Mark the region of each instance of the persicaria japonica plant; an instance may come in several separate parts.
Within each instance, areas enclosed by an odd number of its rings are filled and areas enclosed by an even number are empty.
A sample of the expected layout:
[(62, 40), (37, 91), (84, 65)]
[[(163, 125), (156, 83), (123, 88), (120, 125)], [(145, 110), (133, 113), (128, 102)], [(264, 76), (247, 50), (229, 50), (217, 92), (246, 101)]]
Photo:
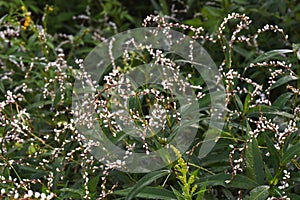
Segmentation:
[[(152, 6), (132, 1), (76, 1), (71, 5), (61, 2), (49, 5), (43, 2), (21, 1), (0, 1), (0, 186), (0, 199), (191, 199), (300, 199), (299, 133), (300, 57), (299, 32), (295, 27), (299, 24), (297, 1), (254, 3), (243, 1), (172, 1), (158, 0), (148, 1)], [(202, 45), (218, 68), (218, 77), (211, 78), (213, 84), (222, 83), (224, 94), (218, 90), (211, 94), (208, 74), (197, 72), (195, 51), (201, 55), (201, 49), (196, 49), (192, 42), (181, 46), (188, 57), (184, 58), (176, 53), (145, 44), (136, 38), (130, 38), (121, 45), (124, 49), (118, 58), (114, 53), (117, 44), (116, 34), (138, 27), (144, 29), (163, 31), (166, 44), (172, 42), (179, 43), (184, 41), (184, 37), (175, 38), (171, 33), (175, 31)], [(97, 82), (93, 80), (93, 75), (86, 70), (85, 59), (94, 48), (109, 39), (113, 42), (108, 43), (107, 59), (110, 63)], [(151, 166), (152, 153), (164, 148), (168, 150), (159, 152), (161, 168), (147, 171), (130, 172), (127, 164), (143, 153), (142, 163)], [(110, 149), (105, 149), (106, 143), (97, 142), (97, 136), (83, 132), (77, 127), (86, 126), (88, 131), (93, 129), (96, 123), (101, 129), (107, 142), (111, 142), (124, 152), (120, 157)], [(214, 117), (222, 121), (222, 126), (211, 140), (215, 144), (203, 157), (199, 156), (206, 143), (207, 135), (216, 133), (208, 131)], [(172, 143), (177, 133), (188, 136), (191, 125), (196, 132), (191, 142), (176, 146)], [(220, 107), (225, 113), (218, 113), (212, 105), (214, 99), (225, 99)], [(101, 149), (108, 154), (96, 154), (95, 146)], [(82, 97), (79, 105), (74, 102), (74, 97)], [(81, 83), (82, 90), (77, 90), (76, 83)], [(160, 66), (159, 71), (151, 70), (153, 66)], [(197, 120), (186, 118), (196, 114)], [(141, 170), (143, 165), (137, 165), (137, 169)], [(187, 149), (181, 147), (187, 144)]]

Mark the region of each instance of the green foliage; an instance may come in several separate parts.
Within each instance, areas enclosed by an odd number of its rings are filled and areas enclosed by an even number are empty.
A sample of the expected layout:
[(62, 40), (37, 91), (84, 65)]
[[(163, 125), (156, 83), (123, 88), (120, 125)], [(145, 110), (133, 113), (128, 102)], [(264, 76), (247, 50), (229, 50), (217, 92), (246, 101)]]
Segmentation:
[[(20, 0), (0, 1), (0, 199), (102, 199), (260, 199), (300, 199), (300, 144), (299, 139), (300, 89), (299, 40), (300, 6), (297, 1), (270, 0), (266, 1), (225, 0), (207, 1), (186, 0), (182, 1), (156, 0), (143, 1), (123, 0), (83, 1), (75, 0), (71, 2), (54, 0), (48, 1)], [(225, 124), (217, 143), (206, 157), (199, 159), (198, 155), (204, 138), (203, 134), (209, 125), (211, 114), (210, 107), (212, 94), (199, 98), (200, 116), (199, 130), (188, 152), (181, 155), (176, 148), (172, 147), (179, 159), (160, 170), (143, 174), (136, 174), (119, 171), (112, 163), (100, 162), (89, 151), (86, 143), (76, 128), (71, 107), (74, 80), (81, 75), (81, 62), (96, 45), (117, 33), (137, 27), (143, 27), (144, 18), (157, 13), (158, 22), (151, 18), (145, 26), (168, 27), (195, 37), (209, 53), (219, 68), (226, 91), (226, 114), (224, 118)], [(118, 137), (109, 136), (122, 148), (133, 141), (140, 142), (136, 147), (142, 149), (145, 142), (149, 143), (150, 151), (160, 148), (172, 139), (171, 134), (176, 118), (169, 117), (166, 132), (160, 132), (156, 142), (131, 138), (122, 132)], [(143, 50), (142, 52), (128, 52), (129, 59), (116, 59), (120, 73), (130, 71), (140, 64), (153, 63), (155, 57)], [(164, 52), (164, 56), (182, 64), (182, 73), (186, 75), (191, 74), (190, 83), (202, 87), (204, 93), (208, 93), (208, 89), (201, 77), (190, 64)], [(140, 97), (133, 97), (129, 107), (138, 109), (143, 118), (153, 103), (151, 94)], [(203, 28), (198, 38), (192, 28), (183, 28), (182, 24)], [(160, 104), (171, 111), (173, 104)], [(146, 120), (142, 121), (136, 120), (136, 124), (143, 124)], [(104, 129), (109, 134), (111, 126)], [(163, 89), (157, 85), (157, 90)]]
[(146, 175), (138, 181), (134, 187), (130, 190), (126, 196), (126, 200), (130, 200), (138, 194), (143, 188), (151, 183), (157, 179), (162, 177), (168, 174), (169, 172), (165, 170), (160, 170), (162, 171), (157, 171), (151, 172)]

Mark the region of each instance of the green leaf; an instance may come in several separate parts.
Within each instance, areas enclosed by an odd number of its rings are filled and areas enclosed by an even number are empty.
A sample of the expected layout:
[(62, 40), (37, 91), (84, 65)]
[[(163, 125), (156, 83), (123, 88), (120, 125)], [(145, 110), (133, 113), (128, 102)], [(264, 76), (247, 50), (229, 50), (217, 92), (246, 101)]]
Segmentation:
[(160, 11), (161, 12), (165, 15), (169, 15), (169, 8), (166, 0), (159, 0), (159, 2), (158, 2), (154, 0), (150, 0), (152, 5), (155, 9), (156, 11)]
[(236, 175), (233, 179), (228, 185), (229, 189), (231, 186), (231, 188), (246, 189), (250, 190), (251, 189), (259, 185), (254, 181), (246, 176), (242, 175)]
[(135, 197), (143, 188), (151, 183), (156, 180), (170, 173), (168, 170), (158, 170), (160, 171), (155, 171), (148, 174), (141, 178), (135, 185), (131, 190), (126, 197), (126, 200), (129, 200)]
[(169, 15), (169, 8), (167, 3), (166, 0), (159, 0), (160, 4), (161, 7), (164, 15)]
[(245, 5), (249, 4), (249, 1), (245, 0), (233, 0), (234, 3), (238, 4)]
[(247, 113), (249, 109), (250, 104), (249, 106), (251, 96), (252, 95), (248, 94), (247, 95), (244, 102), (244, 113)]
[(160, 4), (159, 6), (159, 2), (158, 4), (155, 0), (150, 0), (152, 5), (153, 6), (155, 10), (160, 11), (161, 9)]
[(78, 189), (68, 188), (63, 188), (58, 191), (60, 192), (65, 192), (65, 194), (58, 196), (63, 199), (70, 198), (76, 198), (74, 199), (82, 198), (84, 194), (82, 190)]
[(285, 165), (290, 162), (295, 155), (298, 156), (300, 155), (300, 144), (298, 141), (298, 143), (288, 149), (287, 150), (284, 154), (281, 162), (284, 166)]
[[(258, 186), (258, 184), (254, 181), (246, 176), (238, 174), (232, 179), (232, 175), (230, 174), (221, 173), (219, 174), (213, 175), (204, 177), (196, 180), (195, 183), (196, 183), (202, 186), (202, 185), (206, 184), (208, 186), (216, 186), (220, 185), (225, 187), (228, 188), (234, 188), (245, 189), (249, 190), (254, 188)], [(227, 184), (225, 181), (227, 180), (231, 180), (231, 182)]]
[(57, 89), (55, 97), (53, 103), (53, 107), (54, 107), (59, 103), (61, 99), (61, 94), (62, 96), (60, 89)]
[(46, 175), (47, 175), (47, 172), (43, 170), (39, 169), (34, 168), (36, 167), (22, 165), (18, 165), (18, 170), (19, 168), (20, 172), (23, 176), (24, 177), (29, 177), (33, 179), (36, 178), (41, 178)]
[(198, 100), (199, 104), (199, 108), (207, 109), (210, 106), (211, 102), (211, 97), (213, 97), (215, 99), (225, 99), (224, 97), (224, 93), (219, 91), (213, 91), (208, 94), (210, 95), (205, 95), (205, 96)]
[(271, 104), (274, 106), (279, 108), (283, 108), (289, 99), (290, 99), (293, 94), (289, 92), (282, 94)]
[(284, 84), (294, 80), (297, 80), (298, 78), (294, 76), (290, 75), (286, 75), (288, 76), (284, 76), (275, 82), (276, 83), (272, 85), (270, 89), (271, 89), (271, 90), (276, 88), (282, 85), (284, 85)]
[(293, 50), (289, 49), (278, 49), (276, 50), (272, 50), (262, 54), (252, 61), (252, 63), (255, 63), (265, 61), (278, 55), (280, 55), (288, 53), (293, 53)]
[(204, 6), (202, 10), (202, 12), (207, 14), (209, 16), (220, 17), (222, 14), (221, 10), (219, 9), (221, 8), (217, 8), (212, 6)]
[(237, 46), (233, 46), (233, 50), (237, 53), (243, 56), (244, 58), (245, 56), (245, 60), (249, 60), (254, 54), (254, 51), (250, 51), (243, 48)]
[(224, 54), (225, 52), (224, 56), (225, 55), (226, 66), (230, 68), (231, 68), (232, 62), (232, 56), (230, 52), (229, 43), (225, 37), (221, 38), (223, 39), (223, 43), (225, 44), (223, 44), (226, 48)]
[(196, 195), (196, 200), (202, 200), (206, 191), (206, 186), (208, 185), (204, 184), (196, 194), (197, 196)]
[(198, 27), (202, 25), (202, 22), (200, 18), (192, 18), (194, 19), (185, 20), (184, 23), (185, 24), (192, 26), (197, 26)]
[(242, 110), (243, 112), (244, 107), (242, 102), (239, 96), (238, 95), (234, 95), (234, 97), (241, 112)]
[(253, 137), (252, 142), (250, 142), (247, 149), (246, 150), (246, 154), (247, 174), (250, 178), (254, 180), (259, 184), (263, 184), (264, 182), (265, 176), (264, 169), (264, 165), (261, 154), (261, 151), (259, 150), (258, 143), (255, 137), (254, 139)]
[(270, 154), (271, 155), (267, 158), (270, 159), (270, 164), (268, 165), (271, 165), (274, 169), (276, 172), (279, 168), (279, 160), (280, 160), (278, 151), (277, 150), (274, 146), (274, 143), (267, 134), (264, 134), (266, 143), (267, 145), (267, 149)]
[(1, 17), (0, 22), (1, 26), (4, 20), (8, 15), (9, 14), (5, 14), (5, 15)]
[(177, 190), (173, 187), (171, 186), (172, 189), (174, 194), (175, 194), (175, 195), (177, 199), (178, 200), (185, 200), (184, 196)]
[(91, 179), (90, 180), (88, 183), (88, 187), (90, 192), (92, 193), (96, 192), (96, 189), (100, 178), (99, 174), (98, 176), (96, 176)]
[(246, 200), (266, 200), (269, 195), (268, 189), (269, 191), (270, 186), (264, 185), (261, 186), (259, 186), (255, 188), (250, 191), (250, 196), (246, 196), (245, 199)]
[(2, 81), (0, 83), (0, 90), (3, 94), (7, 92), (6, 91)]
[(291, 200), (299, 200), (300, 199), (300, 195), (295, 194), (291, 193), (287, 193), (287, 196), (290, 197)]
[[(136, 195), (137, 198), (152, 199), (160, 199), (164, 200), (176, 199), (176, 196), (170, 191), (166, 189), (162, 188), (146, 186)], [(131, 188), (128, 188), (121, 190), (114, 191), (113, 194), (119, 195), (122, 196), (126, 196), (133, 188), (134, 187), (129, 187)]]
[(274, 107), (271, 107), (262, 105), (258, 105), (250, 109), (248, 113), (247, 117), (259, 117), (261, 114), (262, 113), (269, 118), (276, 116), (280, 116), (288, 118), (292, 118), (295, 117), (291, 114), (280, 110)]

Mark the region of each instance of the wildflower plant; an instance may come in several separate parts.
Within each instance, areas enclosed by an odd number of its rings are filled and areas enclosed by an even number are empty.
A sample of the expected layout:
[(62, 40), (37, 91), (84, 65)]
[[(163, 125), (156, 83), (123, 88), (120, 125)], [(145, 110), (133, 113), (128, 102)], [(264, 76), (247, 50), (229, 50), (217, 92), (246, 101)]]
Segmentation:
[[(201, 150), (205, 155), (214, 144), (213, 138), (222, 127), (223, 113), (222, 107), (225, 97), (224, 88), (219, 80), (218, 72), (213, 63), (200, 45), (194, 44), (190, 38), (168, 29), (144, 28), (132, 30), (127, 33), (117, 35), (107, 42), (99, 46), (89, 54), (83, 65), (88, 71), (84, 73), (87, 78), (74, 83), (75, 94), (73, 100), (73, 105), (75, 112), (75, 122), (83, 135), (88, 135), (87, 139), (92, 143), (96, 142), (99, 145), (93, 145), (93, 151), (97, 159), (115, 160), (123, 164), (119, 169), (130, 172), (143, 172), (152, 171), (174, 162), (177, 158), (169, 148), (169, 145), (179, 146), (180, 152), (185, 152), (191, 144), (196, 134), (200, 116), (198, 110), (198, 100), (205, 96), (205, 92), (202, 92), (202, 87), (193, 85), (188, 81), (188, 77), (181, 76), (181, 66), (171, 59), (174, 55), (167, 52), (175, 52), (184, 59), (176, 62), (191, 62), (193, 66), (195, 73), (205, 75), (202, 81), (206, 83), (206, 90), (212, 93), (219, 94), (218, 99), (211, 95), (211, 119), (207, 133), (208, 142), (204, 145), (207, 149)], [(114, 60), (124, 53), (126, 56), (122, 60), (130, 58), (129, 54), (134, 54), (133, 48), (143, 49), (142, 59), (138, 54), (136, 59), (142, 60), (142, 65), (136, 67), (132, 65), (123, 66)], [(121, 137), (125, 144), (121, 145), (109, 144), (105, 135), (108, 128), (112, 137), (117, 138)], [(103, 77), (105, 85), (97, 91), (97, 83), (98, 77)], [(108, 75), (102, 74), (111, 63), (112, 71)], [(128, 149), (130, 144), (131, 153), (118, 148), (124, 145)], [(142, 150), (137, 142), (132, 137), (141, 138)], [(93, 96), (94, 92), (98, 93), (96, 103)], [(201, 50), (197, 54), (192, 49)], [(166, 154), (166, 158), (161, 158), (161, 154)], [(195, 93), (194, 89), (198, 90), (197, 97)], [(145, 62), (145, 57), (151, 61)], [(129, 73), (122, 75), (128, 69)], [(125, 48), (116, 45), (125, 45)], [(145, 156), (150, 156), (146, 161)], [(190, 47), (190, 51), (185, 50)], [(92, 84), (96, 82), (96, 87)], [(224, 97), (222, 102), (222, 92)], [(143, 155), (140, 151), (145, 151)], [(100, 76), (95, 74), (99, 72)]]
[(300, 21), (294, 1), (253, 5), (243, 1), (176, 1), (152, 0), (152, 7), (138, 6), (136, 14), (150, 13), (142, 19), (135, 16), (125, 4), (131, 5), (131, 0), (125, 3), (115, 0), (101, 2), (77, 1), (66, 9), (63, 3), (48, 5), (42, 2), (22, 1), (0, 2), (0, 65), (0, 199), (300, 199), (299, 171), (300, 167), (299, 118), (299, 34), (294, 27)]

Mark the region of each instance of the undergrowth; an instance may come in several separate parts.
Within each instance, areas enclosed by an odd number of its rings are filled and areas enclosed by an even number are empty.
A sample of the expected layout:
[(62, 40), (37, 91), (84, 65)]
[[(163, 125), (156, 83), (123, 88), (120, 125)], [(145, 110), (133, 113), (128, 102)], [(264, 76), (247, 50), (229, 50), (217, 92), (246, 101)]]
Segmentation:
[[(0, 199), (300, 199), (299, 126), (300, 66), (299, 34), (295, 27), (299, 22), (299, 7), (295, 1), (285, 1), (253, 4), (247, 1), (166, 1), (149, 1), (150, 7), (131, 1), (83, 1), (79, 3), (55, 2), (51, 5), (39, 2), (21, 1), (1, 1), (0, 40)], [(75, 80), (87, 81), (90, 77), (84, 70), (83, 60), (95, 46), (118, 33), (136, 27), (151, 27), (172, 29), (190, 36), (204, 47), (217, 65), (225, 91), (224, 114), (224, 125), (213, 149), (203, 158), (198, 157), (211, 116), (209, 91), (206, 84), (192, 65), (167, 52), (136, 44), (138, 51), (127, 50), (120, 58), (111, 57), (112, 63), (111, 68), (99, 82), (97, 98), (87, 102), (93, 108), (98, 108), (96, 119), (109, 139), (127, 152), (123, 159), (112, 162), (107, 158), (100, 159), (93, 154), (91, 145), (85, 135), (77, 129), (78, 125), (87, 121), (78, 121), (78, 116), (84, 117), (85, 113), (80, 113), (80, 109), (72, 104)], [(167, 145), (172, 139), (172, 131), (182, 119), (176, 109), (181, 106), (173, 95), (167, 81), (153, 89), (141, 88), (131, 95), (131, 88), (116, 87), (127, 83), (123, 75), (140, 65), (154, 63), (167, 66), (165, 70), (174, 77), (173, 81), (181, 87), (192, 87), (200, 107), (198, 130), (192, 143), (187, 151), (183, 153), (173, 146), (169, 146), (179, 159), (166, 164), (164, 168), (146, 173), (134, 173), (119, 171), (134, 152), (144, 152), (146, 161), (149, 153)], [(115, 121), (127, 122), (127, 116), (112, 112), (114, 97), (109, 91), (114, 88), (119, 96), (130, 99), (129, 111), (131, 119), (142, 128), (136, 131), (138, 138), (123, 130)], [(145, 134), (150, 126), (161, 127), (162, 131), (155, 136), (147, 138)], [(185, 74), (187, 85), (181, 84), (178, 73)], [(155, 113), (151, 116), (150, 110)]]

